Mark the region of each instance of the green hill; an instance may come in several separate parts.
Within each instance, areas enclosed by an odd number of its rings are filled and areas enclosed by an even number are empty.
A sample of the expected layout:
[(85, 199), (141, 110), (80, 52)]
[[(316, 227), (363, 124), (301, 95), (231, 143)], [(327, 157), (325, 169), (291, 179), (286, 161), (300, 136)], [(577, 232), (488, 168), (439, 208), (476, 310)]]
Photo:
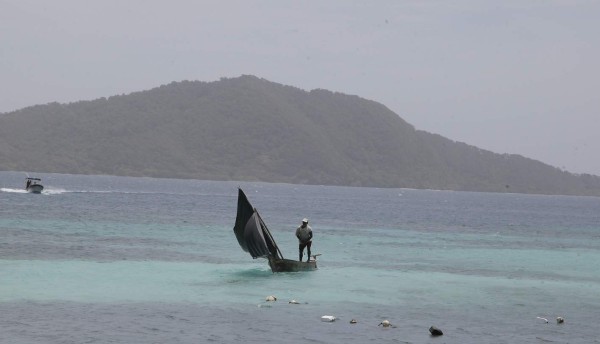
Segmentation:
[(396, 187), (550, 194), (600, 195), (600, 177), (589, 175), (575, 175), (531, 159), (516, 155), (500, 155), (416, 129), (383, 105), (358, 97), (322, 90), (306, 91), (250, 76), (212, 82), (176, 82), (146, 91), (77, 103), (39, 105), (0, 115), (0, 170), (206, 179), (211, 180), (235, 180), (379, 187)]

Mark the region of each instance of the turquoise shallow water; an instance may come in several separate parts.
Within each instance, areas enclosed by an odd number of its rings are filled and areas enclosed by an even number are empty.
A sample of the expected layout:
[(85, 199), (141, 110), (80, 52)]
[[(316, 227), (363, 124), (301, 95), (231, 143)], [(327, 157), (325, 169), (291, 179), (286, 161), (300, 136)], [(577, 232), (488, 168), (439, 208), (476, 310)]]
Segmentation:
[[(386, 343), (596, 343), (595, 320), (600, 311), (600, 202), (599, 198), (312, 186), (46, 174), (41, 174), (46, 188), (42, 196), (22, 193), (23, 173), (0, 172), (0, 326), (2, 343), (184, 343), (240, 341), (262, 343)], [(313, 252), (322, 254), (317, 272), (272, 274), (265, 260), (254, 260), (239, 248), (232, 229), (235, 218), (237, 186), (241, 186), (266, 222), (286, 257), (297, 257), (294, 230), (301, 218), (309, 217), (315, 233)], [(428, 327), (434, 324), (446, 333), (440, 338), (429, 337)], [(334, 315), (339, 319), (332, 323), (320, 322), (321, 315)], [(385, 329), (377, 325), (386, 318), (395, 326)], [(555, 324), (557, 315), (566, 318), (564, 325)], [(276, 295), (277, 302), (265, 302), (267, 295)], [(301, 304), (288, 304), (293, 298)], [(548, 318), (548, 324), (536, 317)]]

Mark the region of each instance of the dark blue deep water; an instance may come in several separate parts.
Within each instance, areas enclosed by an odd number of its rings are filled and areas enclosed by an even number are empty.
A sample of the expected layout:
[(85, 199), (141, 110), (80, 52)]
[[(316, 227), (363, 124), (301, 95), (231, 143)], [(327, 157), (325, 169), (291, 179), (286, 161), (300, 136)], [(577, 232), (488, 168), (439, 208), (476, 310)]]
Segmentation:
[[(48, 174), (40, 174), (46, 189), (40, 196), (22, 192), (25, 173), (0, 172), (0, 343), (476, 343), (598, 343), (597, 320), (600, 315), (600, 198), (315, 186)], [(265, 260), (254, 260), (239, 248), (232, 230), (235, 219), (238, 186), (242, 187), (271, 230), (285, 257), (298, 257), (294, 231), (303, 217), (308, 217), (315, 234), (313, 253), (320, 253), (319, 270), (312, 272), (272, 274)], [(433, 324), (444, 331), (443, 337), (430, 337), (428, 329)], [(337, 316), (336, 322), (321, 322), (322, 315)], [(377, 326), (387, 318), (394, 327)], [(278, 297), (276, 302), (264, 301), (269, 294)], [(555, 322), (559, 315), (566, 320), (562, 325)]]

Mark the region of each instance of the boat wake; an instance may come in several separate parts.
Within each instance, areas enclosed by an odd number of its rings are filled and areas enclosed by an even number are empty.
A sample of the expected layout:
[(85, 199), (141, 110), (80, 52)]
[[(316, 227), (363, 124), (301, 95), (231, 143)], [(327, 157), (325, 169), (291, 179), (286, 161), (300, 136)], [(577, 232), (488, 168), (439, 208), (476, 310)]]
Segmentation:
[(47, 188), (42, 191), (42, 194), (53, 195), (66, 193), (70, 192), (70, 191), (63, 189), (56, 188), (58, 189), (51, 188)]
[[(60, 189), (46, 188), (41, 193), (41, 194), (46, 195), (55, 195), (70, 192), (64, 189)], [(29, 192), (23, 189), (4, 188), (0, 188), (0, 192), (15, 193), (20, 193), (25, 194)]]
[[(111, 194), (147, 194), (154, 195), (152, 194), (163, 195), (186, 195), (186, 193), (179, 193), (157, 192), (134, 191), (114, 190), (84, 190), (86, 189), (79, 190), (77, 189), (73, 190), (69, 190), (58, 188), (47, 187), (42, 190), (41, 195), (56, 195), (68, 193), (88, 193)], [(26, 194), (29, 192), (24, 189), (6, 188), (0, 188), (0, 192), (13, 193), (19, 193)]]
[(2, 192), (13, 193), (29, 193), (26, 190), (22, 189), (3, 188), (0, 188), (1, 193)]

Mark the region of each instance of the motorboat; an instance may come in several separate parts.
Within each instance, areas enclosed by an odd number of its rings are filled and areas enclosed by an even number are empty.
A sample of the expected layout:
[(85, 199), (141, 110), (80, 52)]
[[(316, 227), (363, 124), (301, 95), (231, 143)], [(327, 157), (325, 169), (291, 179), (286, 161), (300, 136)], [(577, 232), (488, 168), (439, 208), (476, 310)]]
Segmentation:
[(26, 180), (26, 185), (25, 190), (30, 193), (40, 194), (44, 188), (44, 187), (41, 183), (41, 179), (39, 178), (35, 178), (27, 177)]

